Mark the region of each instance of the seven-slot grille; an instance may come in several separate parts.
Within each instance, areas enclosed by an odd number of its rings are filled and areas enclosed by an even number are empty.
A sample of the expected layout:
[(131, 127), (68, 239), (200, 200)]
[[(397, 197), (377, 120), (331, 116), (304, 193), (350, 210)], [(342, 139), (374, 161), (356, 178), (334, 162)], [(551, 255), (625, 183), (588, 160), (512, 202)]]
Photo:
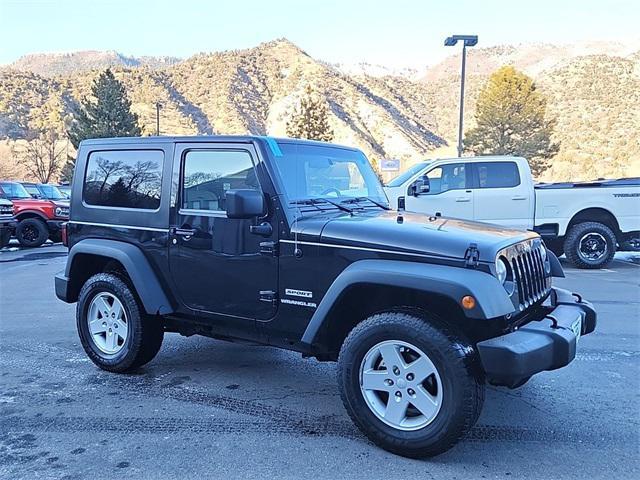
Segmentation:
[(511, 268), (514, 284), (515, 282), (514, 293), (518, 293), (518, 301), (520, 310), (524, 309), (545, 297), (551, 288), (551, 279), (550, 274), (545, 271), (545, 263), (542, 250), (545, 248), (541, 241), (530, 241), (515, 245), (509, 249), (508, 255), (504, 255), (507, 259)]

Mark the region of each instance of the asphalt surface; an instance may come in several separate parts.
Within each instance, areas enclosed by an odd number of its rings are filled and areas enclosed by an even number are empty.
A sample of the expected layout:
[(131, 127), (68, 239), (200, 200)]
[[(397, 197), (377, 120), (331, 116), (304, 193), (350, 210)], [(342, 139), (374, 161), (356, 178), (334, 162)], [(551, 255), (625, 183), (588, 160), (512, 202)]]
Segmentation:
[(617, 259), (607, 271), (578, 271), (565, 264), (567, 277), (555, 283), (578, 292), (594, 302), (600, 314), (598, 331), (581, 339), (577, 358), (568, 368), (539, 374), (518, 390), (489, 387), (483, 413), (468, 439), (445, 454), (431, 460), (410, 460), (387, 453), (368, 442), (351, 423), (341, 403), (335, 382), (335, 364), (303, 359), (297, 354), (272, 348), (244, 346), (197, 337), (183, 338), (176, 334), (167, 335), (159, 356), (136, 374), (118, 375), (100, 371), (86, 357), (76, 335), (73, 305), (67, 305), (54, 298), (53, 275), (64, 267), (66, 252), (62, 246), (48, 246), (36, 250), (0, 251), (0, 479), (107, 479), (270, 478), (467, 478), (640, 478), (640, 265)]

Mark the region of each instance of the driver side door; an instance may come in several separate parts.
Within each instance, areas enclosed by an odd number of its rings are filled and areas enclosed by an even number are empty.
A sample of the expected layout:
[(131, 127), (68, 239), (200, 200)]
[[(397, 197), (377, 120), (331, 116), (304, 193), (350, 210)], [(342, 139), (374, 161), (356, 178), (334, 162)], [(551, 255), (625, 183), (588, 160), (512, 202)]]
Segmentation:
[(256, 225), (269, 226), (274, 223), (269, 213), (251, 218), (229, 218), (226, 211), (227, 192), (231, 190), (255, 190), (263, 192), (256, 170), (256, 153), (252, 146), (228, 144), (178, 144), (176, 148), (174, 168), (179, 165), (180, 172), (175, 217), (170, 233), (170, 267), (175, 287), (183, 304), (199, 314), (214, 314), (216, 323), (243, 330), (243, 325), (256, 319), (267, 320), (274, 316), (276, 311), (275, 294), (277, 290), (277, 258), (273, 253), (265, 252), (265, 244), (273, 245), (277, 240), (277, 228), (256, 229)]
[[(421, 194), (420, 189), (414, 189), (410, 186), (406, 199), (406, 210), (435, 215), (440, 215), (448, 217), (472, 220), (474, 215), (473, 204), (474, 195), (471, 186), (472, 176), (469, 164), (462, 162), (436, 166), (427, 171), (425, 175), (428, 179), (429, 191)], [(420, 178), (413, 183), (421, 182)]]

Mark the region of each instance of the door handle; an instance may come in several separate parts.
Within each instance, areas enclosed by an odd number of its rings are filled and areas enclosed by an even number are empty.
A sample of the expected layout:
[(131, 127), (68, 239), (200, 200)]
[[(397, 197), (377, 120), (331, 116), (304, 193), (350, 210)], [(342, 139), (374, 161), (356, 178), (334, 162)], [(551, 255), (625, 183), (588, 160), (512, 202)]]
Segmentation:
[(197, 231), (195, 230), (197, 229), (179, 228), (174, 228), (173, 230), (173, 234), (176, 235), (186, 237), (191, 237), (195, 235)]
[(469, 202), (472, 200), (468, 197), (458, 197), (454, 200), (457, 202)]
[(516, 196), (512, 197), (512, 200), (525, 200), (528, 198), (525, 196)]

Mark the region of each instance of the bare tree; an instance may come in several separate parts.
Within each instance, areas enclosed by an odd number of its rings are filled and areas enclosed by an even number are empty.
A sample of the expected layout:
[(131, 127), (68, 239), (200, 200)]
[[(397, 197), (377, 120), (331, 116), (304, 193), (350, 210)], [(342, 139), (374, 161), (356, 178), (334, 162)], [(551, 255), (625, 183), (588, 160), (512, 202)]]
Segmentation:
[(66, 159), (66, 152), (64, 144), (60, 140), (59, 134), (53, 129), (39, 131), (33, 139), (22, 145), (16, 147), (14, 151), (17, 159), (17, 163), (24, 166), (30, 175), (42, 183), (48, 183), (54, 180), (56, 176), (64, 164)]

